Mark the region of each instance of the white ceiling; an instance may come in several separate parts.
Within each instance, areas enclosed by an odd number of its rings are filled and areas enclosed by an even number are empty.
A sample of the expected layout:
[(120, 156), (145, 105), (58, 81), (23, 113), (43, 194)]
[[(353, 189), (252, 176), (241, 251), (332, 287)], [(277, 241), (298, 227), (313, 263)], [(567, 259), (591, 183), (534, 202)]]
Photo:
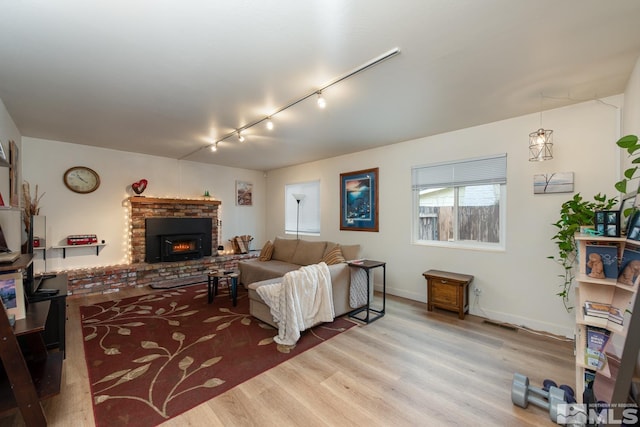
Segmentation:
[[(473, 126), (623, 92), (633, 66), (640, 55), (640, 0), (623, 0), (295, 0), (0, 0), (0, 95), (22, 135), (250, 169), (268, 170)], [(262, 123), (248, 130), (246, 143), (229, 137), (214, 154), (206, 148), (211, 141), (262, 118), (397, 46), (402, 53), (325, 90), (326, 110), (317, 109), (314, 96), (275, 116), (275, 129), (267, 132)]]

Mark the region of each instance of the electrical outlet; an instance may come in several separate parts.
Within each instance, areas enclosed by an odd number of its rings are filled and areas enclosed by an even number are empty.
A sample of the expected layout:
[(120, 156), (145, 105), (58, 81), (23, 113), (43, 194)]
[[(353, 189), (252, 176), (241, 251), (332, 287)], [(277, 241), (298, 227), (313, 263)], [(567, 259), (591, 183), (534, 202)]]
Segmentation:
[(475, 287), (473, 291), (474, 295), (479, 296), (481, 295), (482, 291), (480, 288), (476, 287)]

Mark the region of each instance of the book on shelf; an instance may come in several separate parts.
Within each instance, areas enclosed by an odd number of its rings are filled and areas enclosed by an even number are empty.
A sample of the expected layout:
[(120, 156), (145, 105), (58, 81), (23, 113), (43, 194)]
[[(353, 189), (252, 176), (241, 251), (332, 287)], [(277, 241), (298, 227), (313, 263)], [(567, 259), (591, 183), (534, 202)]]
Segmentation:
[(640, 275), (640, 245), (628, 243), (625, 246), (620, 264), (617, 282), (629, 286), (636, 286)]
[(584, 305), (584, 312), (585, 316), (590, 316), (599, 318), (608, 319), (609, 315), (610, 304), (596, 302), (590, 301), (586, 301)]
[(608, 320), (619, 325), (623, 325), (624, 321), (624, 312), (618, 308), (614, 306), (610, 306), (609, 311)]
[(586, 333), (585, 364), (588, 366), (599, 370), (603, 368), (607, 359), (604, 350), (609, 339), (610, 333), (607, 329), (591, 326), (587, 326)]

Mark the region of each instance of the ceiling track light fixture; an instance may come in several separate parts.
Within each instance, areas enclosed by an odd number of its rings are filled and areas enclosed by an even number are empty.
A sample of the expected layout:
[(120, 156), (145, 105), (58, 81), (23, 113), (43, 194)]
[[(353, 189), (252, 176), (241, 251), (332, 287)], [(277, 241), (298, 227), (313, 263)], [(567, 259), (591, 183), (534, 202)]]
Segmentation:
[(322, 91), (318, 91), (317, 94), (318, 98), (317, 99), (317, 104), (319, 108), (324, 109), (326, 106), (326, 101), (322, 94)]
[(217, 148), (218, 142), (214, 142), (214, 143), (210, 145), (210, 149), (212, 152), (216, 152), (217, 150)]
[[(245, 130), (264, 122), (270, 131), (273, 127), (272, 118), (277, 114), (292, 107), (305, 100), (313, 96), (318, 96), (318, 106), (325, 109), (326, 103), (321, 93), (326, 89), (374, 66), (382, 62), (399, 54), (400, 52), (399, 48), (395, 48), (371, 60), (351, 71), (325, 84), (319, 88), (305, 95), (274, 111), (269, 115), (247, 124), (223, 136), (215, 141), (215, 145), (228, 139), (237, 134), (239, 142), (246, 140), (240, 133)], [(200, 147), (177, 159), (182, 160), (200, 151), (203, 147)]]

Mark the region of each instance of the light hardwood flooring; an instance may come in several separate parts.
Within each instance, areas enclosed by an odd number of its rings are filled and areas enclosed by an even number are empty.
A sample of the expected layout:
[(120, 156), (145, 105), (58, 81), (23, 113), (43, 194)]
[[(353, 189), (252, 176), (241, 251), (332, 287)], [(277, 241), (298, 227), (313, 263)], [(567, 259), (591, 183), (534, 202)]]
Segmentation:
[[(529, 375), (532, 385), (539, 386), (545, 378), (573, 386), (575, 379), (573, 343), (539, 335), (523, 330), (514, 331), (483, 322), (481, 318), (469, 315), (463, 320), (457, 319), (457, 314), (443, 311), (428, 312), (425, 304), (388, 295), (386, 316), (370, 324), (356, 327), (294, 358), (163, 424), (167, 426), (395, 426), (553, 426), (547, 411), (532, 406), (522, 409), (511, 404), (510, 391), (513, 372)], [(94, 422), (77, 307), (108, 299), (145, 294), (148, 289), (133, 289), (106, 296), (75, 297), (68, 300), (67, 349), (61, 394), (43, 403), (50, 426), (93, 426)], [(0, 418), (0, 426), (22, 426), (21, 416), (17, 413)]]

